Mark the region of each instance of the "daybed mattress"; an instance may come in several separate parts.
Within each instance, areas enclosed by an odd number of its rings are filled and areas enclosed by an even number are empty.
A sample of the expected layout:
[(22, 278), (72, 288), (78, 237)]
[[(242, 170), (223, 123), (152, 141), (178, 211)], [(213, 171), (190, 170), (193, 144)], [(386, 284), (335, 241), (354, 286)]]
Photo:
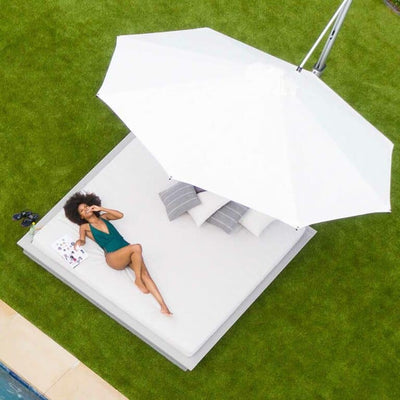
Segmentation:
[(229, 235), (218, 228), (207, 223), (198, 228), (187, 213), (172, 222), (169, 221), (158, 193), (172, 184), (163, 169), (136, 137), (81, 189), (99, 194), (105, 207), (121, 210), (125, 214), (123, 219), (113, 222), (128, 242), (142, 244), (145, 263), (174, 316), (168, 317), (160, 313), (158, 305), (151, 295), (143, 295), (133, 283), (134, 274), (128, 270), (116, 271), (106, 265), (103, 252), (95, 243), (88, 239), (85, 248), (90, 256), (74, 269), (65, 263), (52, 247), (52, 243), (65, 234), (78, 238), (78, 227), (67, 220), (61, 208), (35, 235), (33, 245), (53, 261), (73, 274), (157, 336), (187, 357), (194, 355), (302, 237), (305, 229), (297, 230), (275, 220), (258, 239), (243, 228)]

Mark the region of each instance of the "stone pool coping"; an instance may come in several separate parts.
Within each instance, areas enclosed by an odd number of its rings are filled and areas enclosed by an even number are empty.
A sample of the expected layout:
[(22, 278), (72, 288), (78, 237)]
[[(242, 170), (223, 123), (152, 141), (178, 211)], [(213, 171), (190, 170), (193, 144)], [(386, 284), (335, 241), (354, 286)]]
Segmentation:
[(92, 399), (113, 400), (128, 400), (128, 399), (59, 345), (0, 299), (0, 361), (17, 374), (31, 386), (50, 400), (88, 400)]

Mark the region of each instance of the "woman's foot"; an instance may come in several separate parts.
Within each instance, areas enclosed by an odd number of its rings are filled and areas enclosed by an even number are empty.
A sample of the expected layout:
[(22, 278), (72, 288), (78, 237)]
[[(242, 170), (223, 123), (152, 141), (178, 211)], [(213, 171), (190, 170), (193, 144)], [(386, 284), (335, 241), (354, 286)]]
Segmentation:
[(142, 280), (141, 279), (137, 279), (136, 278), (135, 283), (139, 289), (141, 291), (145, 294), (146, 294), (150, 293), (146, 286), (144, 284)]
[(173, 315), (170, 311), (167, 306), (161, 306), (161, 313), (162, 313), (166, 315), (171, 316)]

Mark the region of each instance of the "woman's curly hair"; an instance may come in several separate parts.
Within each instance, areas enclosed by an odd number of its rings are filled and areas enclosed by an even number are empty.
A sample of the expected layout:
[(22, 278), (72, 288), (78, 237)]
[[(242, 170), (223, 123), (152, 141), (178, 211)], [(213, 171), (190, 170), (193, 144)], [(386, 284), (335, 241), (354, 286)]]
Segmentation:
[[(81, 218), (81, 216), (78, 211), (79, 204), (86, 204), (90, 206), (94, 205), (101, 206), (101, 200), (96, 194), (92, 193), (77, 192), (72, 196), (68, 199), (64, 206), (65, 216), (71, 221), (76, 224), (81, 225), (87, 222), (86, 220)], [(94, 212), (95, 215), (100, 216), (100, 212)]]

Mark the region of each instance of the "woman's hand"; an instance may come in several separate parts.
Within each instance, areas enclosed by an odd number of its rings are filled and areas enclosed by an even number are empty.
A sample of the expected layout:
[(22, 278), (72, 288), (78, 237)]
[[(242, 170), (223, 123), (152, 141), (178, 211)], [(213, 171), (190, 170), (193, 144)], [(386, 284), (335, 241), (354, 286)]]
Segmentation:
[(79, 239), (75, 242), (74, 247), (75, 251), (78, 246), (83, 246), (85, 243), (85, 241), (81, 239)]
[(103, 208), (96, 205), (93, 205), (89, 207), (89, 210), (93, 212), (98, 212), (103, 211)]

